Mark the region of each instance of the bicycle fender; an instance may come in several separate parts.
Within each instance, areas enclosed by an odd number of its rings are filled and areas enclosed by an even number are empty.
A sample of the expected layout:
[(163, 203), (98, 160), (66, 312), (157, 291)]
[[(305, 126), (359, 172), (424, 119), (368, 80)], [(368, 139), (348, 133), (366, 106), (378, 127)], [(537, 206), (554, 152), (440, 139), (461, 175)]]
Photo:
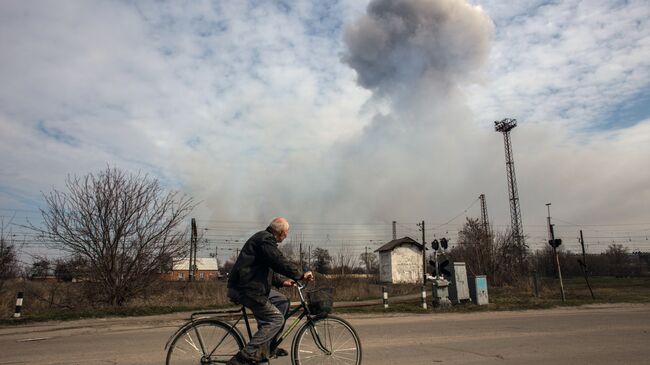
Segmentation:
[(165, 344), (164, 349), (166, 350), (168, 347), (171, 341), (181, 332), (187, 327), (191, 326), (191, 325), (197, 321), (194, 321), (190, 320), (178, 328), (168, 339)]
[(291, 349), (292, 347), (292, 352), (293, 354), (293, 349), (297, 346), (298, 336), (296, 335), (302, 331), (304, 327), (307, 327), (313, 324), (318, 319), (314, 318), (309, 318), (299, 326), (293, 339)]

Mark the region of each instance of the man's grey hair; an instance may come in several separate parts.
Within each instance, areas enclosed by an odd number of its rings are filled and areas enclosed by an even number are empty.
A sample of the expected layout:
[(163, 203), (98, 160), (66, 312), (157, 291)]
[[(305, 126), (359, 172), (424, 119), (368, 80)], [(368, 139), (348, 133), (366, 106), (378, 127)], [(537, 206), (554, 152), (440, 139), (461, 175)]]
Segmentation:
[(274, 232), (279, 233), (290, 230), (289, 229), (289, 225), (288, 221), (284, 218), (280, 217), (277, 217), (273, 219), (269, 225), (269, 227), (271, 227)]

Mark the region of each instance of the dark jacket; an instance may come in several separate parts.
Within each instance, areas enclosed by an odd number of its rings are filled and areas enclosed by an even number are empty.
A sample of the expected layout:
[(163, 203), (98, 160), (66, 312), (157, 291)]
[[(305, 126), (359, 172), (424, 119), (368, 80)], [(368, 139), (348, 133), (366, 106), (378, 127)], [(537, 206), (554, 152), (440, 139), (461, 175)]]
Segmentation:
[(298, 267), (289, 261), (281, 252), (278, 248), (278, 243), (270, 227), (265, 230), (256, 233), (245, 243), (230, 273), (228, 283), (228, 287), (234, 289), (240, 293), (253, 298), (258, 297), (268, 297), (272, 285), (281, 288), (283, 280), (276, 274), (278, 273), (295, 280), (299, 280), (303, 274)]

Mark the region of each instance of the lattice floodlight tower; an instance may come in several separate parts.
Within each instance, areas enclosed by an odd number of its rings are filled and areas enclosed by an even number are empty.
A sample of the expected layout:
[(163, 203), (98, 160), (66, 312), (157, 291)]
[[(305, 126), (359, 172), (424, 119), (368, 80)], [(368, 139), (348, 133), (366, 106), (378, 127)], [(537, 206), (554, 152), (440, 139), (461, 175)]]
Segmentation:
[(488, 237), (490, 232), (488, 215), (485, 194), (480, 194), (479, 199), (480, 199), (481, 213), (481, 225), (483, 229), (486, 236), (487, 237)]
[(516, 244), (520, 251), (521, 259), (523, 262), (523, 255), (525, 251), (525, 245), (523, 237), (523, 231), (521, 214), (518, 195), (518, 191), (515, 173), (512, 149), (510, 138), (510, 131), (517, 126), (517, 121), (514, 119), (507, 118), (500, 121), (495, 121), (495, 130), (498, 132), (502, 132), (504, 136), (505, 152), (507, 175), (511, 217), (511, 226), (512, 234)]

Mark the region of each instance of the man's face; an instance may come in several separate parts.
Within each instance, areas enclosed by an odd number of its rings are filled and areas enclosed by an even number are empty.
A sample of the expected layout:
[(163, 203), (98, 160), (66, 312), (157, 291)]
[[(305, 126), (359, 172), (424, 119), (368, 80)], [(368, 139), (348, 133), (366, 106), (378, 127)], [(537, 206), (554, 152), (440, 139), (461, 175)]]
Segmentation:
[(290, 229), (286, 229), (281, 231), (278, 238), (278, 242), (280, 243), (288, 236), (289, 230)]

